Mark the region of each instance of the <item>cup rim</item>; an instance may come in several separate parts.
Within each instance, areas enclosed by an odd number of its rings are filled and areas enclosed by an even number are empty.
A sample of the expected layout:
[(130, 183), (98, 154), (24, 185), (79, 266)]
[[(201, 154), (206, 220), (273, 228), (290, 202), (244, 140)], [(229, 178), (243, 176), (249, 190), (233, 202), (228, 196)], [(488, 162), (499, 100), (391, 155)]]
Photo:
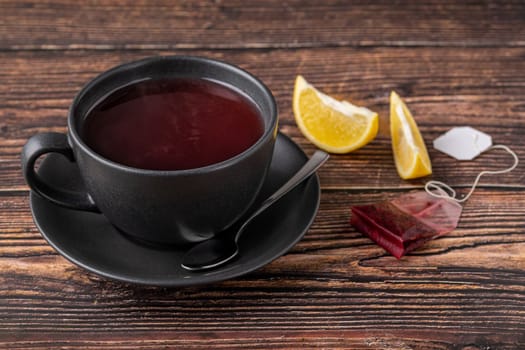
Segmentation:
[[(278, 131), (278, 115), (277, 104), (275, 98), (268, 87), (258, 78), (246, 70), (227, 62), (221, 60), (199, 56), (181, 55), (171, 55), (167, 56), (154, 56), (128, 62), (113, 67), (100, 74), (86, 83), (73, 99), (68, 112), (68, 133), (69, 142), (74, 144), (81, 148), (81, 150), (99, 162), (111, 167), (125, 171), (138, 173), (146, 175), (187, 175), (192, 174), (205, 173), (224, 168), (236, 163), (254, 153), (265, 143), (268, 138), (275, 138)], [(200, 167), (187, 169), (167, 170), (143, 169), (122, 164), (109, 159), (96, 152), (84, 142), (75, 126), (75, 110), (83, 96), (99, 82), (125, 69), (132, 69), (144, 65), (169, 60), (190, 61), (216, 65), (244, 76), (253, 82), (257, 86), (269, 102), (270, 116), (270, 121), (267, 126), (265, 125), (264, 131), (257, 141), (245, 150), (238, 154), (223, 161)]]

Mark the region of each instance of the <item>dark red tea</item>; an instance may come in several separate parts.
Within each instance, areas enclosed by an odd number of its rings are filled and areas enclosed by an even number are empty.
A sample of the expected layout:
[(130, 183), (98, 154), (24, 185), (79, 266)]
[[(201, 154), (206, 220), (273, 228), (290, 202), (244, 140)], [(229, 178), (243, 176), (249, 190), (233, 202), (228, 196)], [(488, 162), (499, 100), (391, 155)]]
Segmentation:
[(263, 121), (256, 106), (248, 97), (228, 86), (205, 79), (166, 79), (142, 81), (119, 89), (98, 103), (89, 113), (83, 127), (83, 138), (92, 149), (101, 155), (116, 162), (137, 168), (157, 170), (175, 170), (197, 168), (226, 160), (246, 150), (260, 138), (263, 132)]

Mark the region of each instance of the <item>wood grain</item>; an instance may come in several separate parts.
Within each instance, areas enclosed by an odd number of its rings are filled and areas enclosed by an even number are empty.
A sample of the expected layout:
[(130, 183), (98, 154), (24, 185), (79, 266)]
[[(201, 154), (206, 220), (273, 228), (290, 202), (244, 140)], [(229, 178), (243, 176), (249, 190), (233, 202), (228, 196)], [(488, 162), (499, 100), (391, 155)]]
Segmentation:
[(279, 48), (369, 46), (525, 46), (523, 20), (525, 16), (525, 4), (521, 1), (446, 1), (434, 0), (421, 3), (408, 0), (398, 1), (321, 1), (223, 1), (134, 1), (130, 0), (73, 2), (65, 0), (45, 1), (25, 1), (1, 0), (2, 23), (0, 30), (0, 50), (98, 49), (103, 50), (125, 48), (131, 49), (260, 48)]
[[(525, 303), (525, 240), (521, 235), (525, 222), (522, 214), (525, 198), (521, 193), (511, 193), (502, 204), (500, 191), (483, 191), (466, 206), (459, 228), (450, 234), (433, 241), (401, 260), (394, 259), (349, 225), (349, 206), (383, 199), (397, 192), (371, 194), (367, 192), (329, 191), (323, 195), (318, 218), (305, 238), (289, 253), (262, 269), (244, 277), (207, 286), (175, 290), (171, 289), (133, 286), (105, 280), (76, 267), (55, 253), (33, 228), (26, 232), (23, 228), (31, 227), (26, 193), (2, 197), (4, 206), (11, 208), (10, 214), (0, 210), (0, 308), (0, 336), (7, 348), (24, 348), (24, 344), (40, 348), (59, 343), (76, 349), (87, 345), (76, 336), (72, 341), (70, 335), (81, 334), (93, 348), (119, 348), (113, 341), (128, 333), (136, 335), (130, 339), (142, 339), (141, 332), (160, 335), (158, 339), (145, 336), (147, 344), (173, 346), (185, 344), (173, 341), (171, 332), (190, 334), (200, 339), (212, 337), (212, 344), (225, 347), (241, 347), (262, 334), (268, 334), (267, 346), (284, 347), (297, 341), (298, 333), (309, 339), (322, 330), (324, 346), (371, 346), (367, 342), (381, 344), (449, 348), (451, 340), (462, 342), (479, 337), (495, 347), (510, 348), (523, 343)], [(490, 207), (492, 225), (483, 220)], [(491, 334), (505, 335), (489, 341)], [(5, 232), (5, 227), (19, 228)], [(224, 339), (226, 333), (232, 338)]]
[[(494, 142), (509, 145), (521, 158), (525, 157), (525, 126), (523, 122), (525, 115), (525, 75), (514, 72), (525, 71), (525, 48), (469, 48), (458, 51), (441, 48), (414, 48), (407, 50), (398, 48), (342, 49), (325, 48), (313, 50), (271, 50), (262, 52), (244, 51), (194, 51), (190, 53), (226, 60), (246, 68), (263, 79), (272, 90), (279, 104), (281, 130), (292, 137), (308, 154), (315, 149), (298, 131), (291, 110), (291, 97), (295, 75), (302, 74), (323, 91), (368, 107), (378, 112), (382, 118), (380, 133), (375, 141), (358, 151), (347, 155), (334, 155), (320, 173), (324, 188), (419, 188), (427, 179), (405, 182), (400, 180), (395, 170), (388, 131), (388, 97), (390, 90), (394, 89), (404, 96), (414, 114), (429, 148), (434, 168), (434, 178), (460, 188), (470, 186), (478, 172), (482, 170), (498, 170), (512, 165), (512, 158), (503, 151), (493, 151), (472, 162), (459, 162), (431, 148), (431, 141), (454, 126), (471, 125), (493, 136)], [(5, 170), (0, 173), (0, 190), (26, 189), (20, 174), (19, 153), (27, 138), (38, 132), (47, 131), (65, 132), (67, 109), (74, 96), (86, 82), (105, 70), (120, 63), (157, 54), (174, 54), (178, 51), (139, 51), (84, 52), (55, 51), (51, 52), (32, 52), (0, 53), (0, 102), (0, 156), (2, 166)], [(487, 176), (482, 183), (487, 185), (514, 188), (525, 188), (525, 163), (521, 163), (516, 171), (499, 177)]]
[[(427, 142), (434, 167), (433, 179), (445, 181), (464, 194), (480, 169), (495, 170), (511, 165), (511, 157), (496, 150), (468, 163), (456, 161), (432, 149), (431, 140), (454, 126), (471, 125), (493, 136), (494, 142), (509, 145), (523, 161), (525, 150), (525, 2), (517, 0), (504, 1), (337, 1), (240, 1), (136, 1), (0, 0), (0, 349), (399, 349), (482, 350), (525, 349), (525, 162), (510, 174), (483, 177), (480, 187), (465, 206), (457, 229), (426, 244), (398, 261), (349, 225), (351, 205), (373, 203), (419, 188), (430, 178), (402, 182), (395, 172), (388, 133), (388, 94), (393, 88), (407, 101)], [(271, 88), (279, 103), (281, 131), (288, 135), (310, 155), (316, 148), (301, 135), (293, 120), (291, 98), (295, 75), (301, 74), (322, 91), (370, 108), (381, 114), (380, 133), (370, 145), (348, 155), (333, 155), (320, 172), (322, 191), (320, 210), (310, 230), (287, 254), (259, 270), (239, 278), (200, 287), (173, 289), (129, 285), (101, 278), (69, 263), (46, 243), (31, 220), (27, 188), (21, 176), (19, 153), (28, 136), (45, 131), (65, 132), (68, 105), (83, 85), (101, 72), (118, 64), (149, 56), (172, 54), (202, 55), (232, 62), (256, 74)]]

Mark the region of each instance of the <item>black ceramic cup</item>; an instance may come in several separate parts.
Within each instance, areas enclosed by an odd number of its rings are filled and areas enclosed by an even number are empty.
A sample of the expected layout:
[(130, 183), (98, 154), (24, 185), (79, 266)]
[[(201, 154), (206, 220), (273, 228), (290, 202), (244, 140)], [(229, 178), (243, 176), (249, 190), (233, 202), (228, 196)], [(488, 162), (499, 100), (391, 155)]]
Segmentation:
[[(115, 226), (122, 231), (139, 239), (158, 243), (181, 244), (208, 239), (238, 220), (255, 199), (263, 184), (271, 161), (278, 125), (277, 109), (274, 97), (266, 86), (251, 74), (237, 67), (223, 62), (205, 58), (184, 56), (165, 56), (149, 58), (121, 65), (103, 73), (87, 84), (74, 99), (68, 113), (68, 134), (42, 133), (29, 138), (22, 152), (22, 167), (25, 178), (32, 191), (56, 204), (73, 209), (100, 212)], [(82, 138), (82, 127), (91, 108), (98, 102), (113, 91), (138, 80), (149, 78), (201, 78), (215, 80), (239, 89), (255, 103), (263, 120), (264, 128), (263, 134), (253, 145), (243, 152), (222, 162), (198, 168), (183, 170), (144, 170), (123, 165), (105, 158), (93, 151)], [(37, 158), (48, 153), (59, 153), (76, 163), (86, 188), (85, 193), (75, 193), (56, 187), (42, 180), (35, 169)]]

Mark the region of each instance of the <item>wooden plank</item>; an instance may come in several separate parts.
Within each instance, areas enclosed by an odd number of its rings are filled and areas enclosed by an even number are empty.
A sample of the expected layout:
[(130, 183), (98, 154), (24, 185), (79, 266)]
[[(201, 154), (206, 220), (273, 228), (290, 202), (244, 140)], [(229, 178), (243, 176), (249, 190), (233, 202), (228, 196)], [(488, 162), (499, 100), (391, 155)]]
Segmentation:
[(23, 339), (13, 341), (7, 340), (0, 344), (0, 348), (11, 349), (47, 349), (59, 346), (69, 349), (94, 350), (147, 349), (180, 349), (294, 349), (345, 349), (362, 350), (377, 349), (400, 350), (414, 349), (423, 350), (444, 350), (458, 348), (469, 349), (476, 349), (473, 344), (482, 344), (486, 349), (493, 348), (500, 350), (510, 350), (519, 349), (524, 343), (512, 336), (506, 338), (507, 332), (496, 335), (474, 333), (470, 334), (457, 334), (457, 330), (440, 329), (397, 332), (391, 330), (386, 333), (378, 332), (372, 329), (335, 331), (323, 329), (315, 332), (282, 330), (252, 332), (248, 331), (231, 331), (227, 332), (207, 331), (203, 329), (195, 332), (157, 332), (152, 334), (147, 332), (120, 332), (107, 335), (96, 332), (90, 333), (81, 333), (79, 337), (72, 337), (67, 334), (58, 332), (41, 336), (27, 336)]
[(525, 327), (525, 241), (523, 237), (525, 197), (523, 193), (483, 190), (466, 205), (458, 230), (430, 242), (400, 261), (391, 257), (348, 224), (350, 205), (368, 203), (397, 195), (395, 191), (382, 193), (335, 191), (323, 192), (319, 215), (305, 238), (286, 255), (254, 273), (236, 279), (201, 287), (174, 289), (134, 286), (106, 280), (76, 267), (55, 253), (39, 235), (31, 222), (26, 192), (1, 196), (0, 228), (0, 348), (44, 348), (58, 345), (71, 348), (123, 348), (140, 339), (148, 346), (182, 346), (191, 344), (198, 348), (206, 347), (204, 340), (211, 336), (211, 344), (226, 348), (242, 347), (264, 336), (268, 346), (289, 347), (316, 339), (327, 347), (360, 347), (384, 344), (430, 348), (449, 347), (451, 343), (466, 345), (474, 341), (502, 349), (523, 346)]
[(260, 331), (255, 334), (249, 331), (225, 332), (202, 332), (171, 332), (150, 334), (137, 332), (129, 333), (118, 333), (108, 337), (96, 333), (88, 334), (90, 340), (74, 339), (59, 333), (42, 337), (3, 343), (11, 349), (46, 349), (61, 346), (71, 349), (155, 349), (161, 348), (174, 349), (182, 348), (187, 349), (258, 349), (262, 348), (281, 349), (352, 349), (359, 350), (380, 349), (399, 350), (414, 349), (423, 350), (450, 349), (456, 346), (462, 346), (466, 349), (474, 349), (472, 344), (481, 344), (503, 350), (511, 350), (519, 348), (524, 343), (513, 339), (489, 335), (471, 334), (462, 334), (458, 336), (453, 330), (430, 331), (422, 330), (401, 333), (393, 331), (383, 334), (372, 330), (340, 331), (321, 330), (317, 332), (291, 331)]
[[(472, 250), (488, 245), (503, 245), (525, 242), (521, 232), (525, 226), (525, 218), (522, 214), (525, 203), (524, 191), (490, 190), (481, 189), (465, 204), (460, 224), (454, 232), (427, 244), (425, 249), (420, 249), (414, 255), (425, 257), (446, 254), (451, 251)], [(292, 253), (350, 257), (354, 253), (354, 258), (373, 257), (380, 259), (389, 256), (364, 236), (357, 232), (349, 225), (350, 217), (350, 206), (354, 205), (369, 204), (389, 199), (408, 191), (398, 191), (378, 190), (373, 192), (356, 190), (348, 191), (338, 191), (328, 190), (323, 192), (320, 211), (314, 224), (300, 243), (293, 248)], [(53, 255), (52, 251), (41, 237), (32, 221), (29, 206), (28, 193), (24, 191), (13, 193), (2, 193), (0, 205), (0, 256), (8, 256), (16, 258), (25, 258), (34, 249), (41, 255)], [(499, 266), (512, 258), (502, 253), (502, 260), (490, 261), (491, 257), (478, 256), (472, 263), (476, 266), (481, 259), (484, 266)], [(525, 268), (525, 256), (521, 256), (521, 261), (512, 262), (516, 268)], [(390, 265), (393, 259), (386, 259)], [(455, 261), (448, 261), (451, 265)]]
[(66, 0), (43, 1), (33, 0), (25, 1), (1, 0), (0, 49), (7, 50), (99, 49), (103, 50), (119, 48), (139, 49), (249, 48), (281, 48), (347, 46), (525, 46), (525, 4), (521, 1), (444, 1), (436, 0), (421, 2), (405, 0), (394, 3), (386, 0), (372, 1), (281, 1), (277, 0), (267, 1), (158, 1), (153, 2), (128, 0), (73, 2)]
[[(221, 51), (190, 51), (191, 54), (208, 56), (236, 63), (261, 77), (273, 91), (278, 101), (280, 113), (280, 128), (310, 154), (315, 148), (298, 132), (291, 110), (291, 97), (294, 79), (297, 74), (302, 74), (320, 89), (339, 98), (344, 98), (377, 111), (381, 117), (380, 133), (374, 141), (360, 150), (346, 155), (334, 155), (320, 173), (323, 187), (335, 189), (420, 187), (428, 178), (411, 181), (401, 181), (395, 170), (388, 133), (388, 97), (390, 90), (395, 89), (405, 98), (417, 121), (429, 148), (434, 168), (434, 179), (441, 180), (460, 188), (470, 186), (479, 171), (503, 169), (512, 163), (511, 157), (502, 151), (493, 151), (472, 162), (459, 162), (432, 149), (430, 141), (454, 126), (471, 125), (493, 136), (494, 142), (508, 145), (524, 158), (525, 150), (525, 75), (515, 73), (525, 71), (525, 48), (467, 48), (460, 50), (445, 48), (413, 48), (409, 50), (398, 48), (342, 49), (324, 48), (315, 50)], [(119, 51), (87, 53), (82, 51), (16, 52), (0, 53), (0, 143), (0, 190), (26, 190), (20, 174), (19, 153), (27, 138), (40, 131), (54, 131), (65, 132), (66, 117), (68, 105), (83, 84), (105, 70), (117, 64), (151, 55), (181, 53), (177, 51)], [(482, 180), (482, 185), (524, 189), (525, 161), (514, 172), (501, 176), (488, 176)]]

